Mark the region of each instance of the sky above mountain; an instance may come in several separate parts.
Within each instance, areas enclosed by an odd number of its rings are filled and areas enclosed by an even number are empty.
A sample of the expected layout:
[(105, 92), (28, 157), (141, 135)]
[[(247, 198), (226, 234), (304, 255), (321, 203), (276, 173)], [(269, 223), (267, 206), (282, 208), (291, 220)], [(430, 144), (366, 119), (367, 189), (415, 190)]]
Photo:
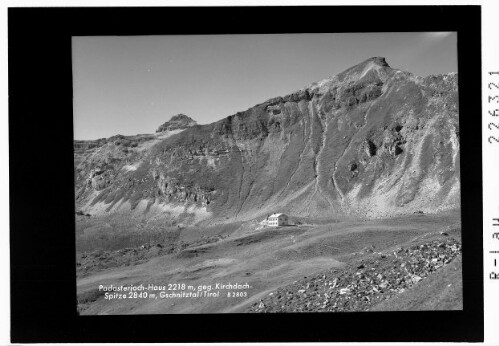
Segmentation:
[(245, 110), (272, 97), (285, 95), (316, 81), (332, 76), (371, 57), (383, 56), (392, 68), (405, 70), (421, 76), (452, 72), (457, 72), (457, 33), (344, 33), (340, 34), (234, 35), (180, 36), (73, 37), (73, 87), (74, 139), (95, 139), (119, 134), (128, 135), (143, 133), (153, 133), (157, 127), (178, 113), (186, 114), (201, 124), (214, 122), (239, 111)]

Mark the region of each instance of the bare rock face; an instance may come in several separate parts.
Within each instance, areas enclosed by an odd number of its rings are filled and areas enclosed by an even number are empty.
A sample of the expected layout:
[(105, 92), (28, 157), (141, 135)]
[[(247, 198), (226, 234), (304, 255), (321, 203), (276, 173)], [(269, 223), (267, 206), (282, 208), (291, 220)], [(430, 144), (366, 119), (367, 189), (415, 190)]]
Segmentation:
[(193, 126), (197, 124), (193, 119), (186, 115), (182, 114), (178, 114), (173, 116), (170, 120), (161, 125), (156, 131), (157, 132), (170, 131), (181, 129), (185, 129), (189, 127)]
[[(180, 133), (163, 138), (156, 135), (144, 135), (87, 142), (75, 142), (75, 171), (77, 203), (88, 206), (102, 201), (110, 211), (115, 203), (128, 201), (133, 209), (141, 201), (206, 211), (213, 219), (246, 220), (268, 214), (269, 210), (277, 210), (294, 215), (323, 217), (344, 214), (379, 217), (422, 211), (426, 213), (459, 206), (460, 185), (459, 168), (459, 137), (457, 73), (422, 78), (390, 67), (384, 59), (376, 57), (367, 60), (340, 73), (285, 96), (272, 98), (245, 111), (237, 113), (212, 124), (193, 126), (196, 122), (184, 115), (178, 115), (159, 127), (158, 132), (182, 129)], [(97, 167), (105, 172), (94, 176), (91, 184), (87, 183), (90, 172)]]

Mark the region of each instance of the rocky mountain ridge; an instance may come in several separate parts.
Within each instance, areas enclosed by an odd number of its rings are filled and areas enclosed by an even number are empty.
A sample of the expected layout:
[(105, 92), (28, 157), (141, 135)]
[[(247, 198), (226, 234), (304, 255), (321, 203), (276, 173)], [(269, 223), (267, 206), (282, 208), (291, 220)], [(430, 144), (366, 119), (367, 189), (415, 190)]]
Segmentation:
[(156, 131), (156, 133), (160, 132), (177, 130), (180, 129), (185, 129), (189, 127), (193, 126), (197, 124), (198, 123), (188, 116), (184, 114), (178, 114), (173, 116), (170, 120), (161, 125)]
[(338, 74), (282, 97), (276, 97), (211, 124), (198, 125), (186, 115), (178, 115), (161, 126), (154, 135), (118, 136), (96, 141), (75, 141), (75, 191), (77, 208), (94, 215), (132, 211), (145, 215), (154, 208), (164, 218), (174, 218), (186, 223), (195, 223), (203, 219), (214, 222), (255, 219), (275, 210), (298, 216), (327, 217), (338, 215), (352, 215), (366, 217), (383, 217), (423, 210), (428, 213), (460, 206), (458, 93), (456, 73), (424, 77), (391, 68), (383, 57), (369, 59)]

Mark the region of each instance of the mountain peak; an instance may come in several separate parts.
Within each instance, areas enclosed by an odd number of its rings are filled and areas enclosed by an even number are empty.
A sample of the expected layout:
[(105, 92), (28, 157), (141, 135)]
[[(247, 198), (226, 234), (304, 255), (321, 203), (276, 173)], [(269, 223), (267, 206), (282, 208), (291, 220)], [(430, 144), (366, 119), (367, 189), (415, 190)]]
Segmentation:
[[(78, 150), (75, 162), (77, 181), (76, 189), (78, 206), (92, 213), (101, 213), (102, 207), (85, 207), (98, 202), (108, 204), (108, 211), (122, 199), (129, 202), (132, 209), (157, 203), (157, 205), (185, 206), (185, 225), (202, 218), (213, 220), (252, 219), (271, 210), (302, 216), (327, 217), (346, 214), (380, 217), (459, 206), (459, 139), (458, 84), (456, 75), (418, 77), (389, 67), (383, 57), (371, 57), (336, 75), (290, 94), (273, 98), (211, 124), (199, 125), (185, 114), (177, 114), (158, 128), (160, 135), (112, 140), (115, 145), (103, 146), (108, 142), (74, 143)], [(174, 213), (165, 213), (164, 218), (173, 218)], [(197, 216), (191, 210), (199, 210)]]
[(179, 129), (183, 129), (197, 125), (197, 122), (188, 116), (184, 114), (181, 113), (176, 115), (172, 116), (170, 120), (162, 124), (156, 131), (157, 132), (170, 131)]
[(358, 81), (363, 78), (378, 79), (384, 81), (393, 70), (386, 61), (385, 57), (371, 57), (335, 75), (313, 83), (305, 88), (299, 89), (302, 91), (307, 90), (322, 93), (326, 92), (333, 84), (342, 83), (346, 83)]
[(373, 57), (368, 59), (364, 62), (372, 62), (380, 66), (385, 67), (390, 67), (388, 63), (387, 63), (385, 58), (383, 57)]
[(375, 70), (376, 73), (380, 71), (386, 71), (391, 70), (390, 66), (389, 66), (384, 57), (372, 57), (356, 65), (355, 65), (340, 73), (337, 76), (339, 80), (344, 80), (345, 78), (350, 79), (356, 79), (360, 78), (370, 71)]
[(193, 119), (186, 115), (182, 113), (180, 113), (171, 117), (170, 121), (183, 121), (185, 120), (190, 121), (194, 121)]

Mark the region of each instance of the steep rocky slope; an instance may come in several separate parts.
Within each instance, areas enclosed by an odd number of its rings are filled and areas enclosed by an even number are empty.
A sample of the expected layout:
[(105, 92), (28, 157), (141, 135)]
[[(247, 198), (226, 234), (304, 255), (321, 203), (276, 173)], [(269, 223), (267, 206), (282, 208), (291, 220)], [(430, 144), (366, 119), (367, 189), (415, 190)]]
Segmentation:
[(208, 125), (198, 125), (185, 115), (179, 115), (162, 125), (154, 135), (119, 136), (93, 141), (75, 141), (75, 189), (77, 209), (91, 214), (122, 213), (154, 213), (155, 217), (180, 219), (185, 223), (194, 223), (203, 219), (217, 222), (253, 219), (277, 210), (296, 216), (327, 217), (338, 215), (352, 215), (366, 217), (382, 217), (419, 211), (432, 212), (459, 206), (460, 188), (459, 165), (459, 136), (457, 74), (453, 73), (422, 78), (390, 67), (384, 58), (371, 58), (334, 76), (282, 97), (277, 97)]

